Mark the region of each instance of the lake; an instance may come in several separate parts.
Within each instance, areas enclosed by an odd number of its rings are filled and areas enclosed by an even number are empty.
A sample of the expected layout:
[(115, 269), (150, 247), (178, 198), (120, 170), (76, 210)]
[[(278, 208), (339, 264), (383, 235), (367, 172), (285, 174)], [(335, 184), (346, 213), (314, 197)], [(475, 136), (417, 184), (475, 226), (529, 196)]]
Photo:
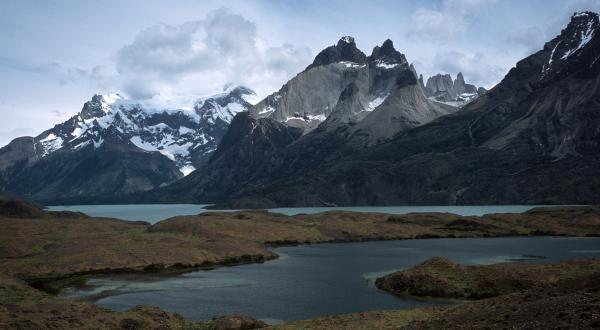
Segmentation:
[[(126, 220), (142, 220), (154, 223), (178, 215), (192, 215), (206, 212), (219, 211), (203, 209), (208, 205), (186, 204), (155, 204), (139, 205), (87, 205), (53, 206), (47, 208), (52, 211), (61, 211), (65, 210), (82, 212), (95, 217), (111, 217)], [(279, 208), (269, 209), (269, 211), (281, 213), (288, 215), (293, 215), (301, 213), (311, 214), (320, 212), (341, 210), (359, 212), (374, 212), (394, 214), (404, 214), (414, 212), (447, 212), (467, 216), (479, 216), (491, 213), (521, 213), (538, 206), (534, 205), (503, 205), (501, 206), (392, 206), (370, 207), (313, 207), (291, 208)], [(220, 210), (223, 211), (233, 211), (231, 210)]]
[(93, 300), (96, 304), (110, 309), (122, 311), (140, 304), (155, 306), (180, 314), (190, 319), (205, 320), (215, 316), (230, 314), (245, 314), (273, 323), (310, 318), (326, 315), (382, 309), (392, 309), (424, 307), (443, 303), (399, 298), (378, 290), (373, 285), (374, 278), (390, 272), (412, 266), (434, 256), (445, 256), (456, 262), (472, 264), (488, 264), (506, 261), (551, 262), (563, 260), (600, 257), (600, 238), (582, 238), (523, 237), (519, 238), (428, 239), (381, 242), (337, 243), (285, 247), (273, 249), (280, 255), (279, 259), (264, 263), (221, 268), (209, 271), (197, 271), (176, 276), (164, 277), (139, 275), (99, 277), (88, 281), (89, 288), (67, 289), (60, 294), (66, 297)]

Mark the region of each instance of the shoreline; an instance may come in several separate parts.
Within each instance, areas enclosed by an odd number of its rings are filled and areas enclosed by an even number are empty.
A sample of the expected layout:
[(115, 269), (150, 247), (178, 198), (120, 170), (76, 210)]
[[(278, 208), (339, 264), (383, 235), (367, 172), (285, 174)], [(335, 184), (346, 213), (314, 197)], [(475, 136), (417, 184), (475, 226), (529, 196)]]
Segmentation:
[[(17, 277), (37, 289), (59, 297), (61, 291), (68, 288), (75, 288), (87, 285), (86, 284), (76, 285), (61, 285), (57, 286), (54, 284), (68, 281), (65, 283), (77, 283), (81, 280), (87, 280), (92, 278), (107, 277), (119, 275), (155, 275), (161, 277), (175, 276), (187, 273), (199, 271), (209, 271), (221, 268), (232, 267), (255, 264), (260, 264), (279, 259), (279, 255), (273, 250), (278, 248), (315, 245), (338, 244), (347, 244), (377, 242), (388, 242), (412, 240), (470, 239), (507, 238), (571, 238), (584, 239), (588, 238), (593, 239), (600, 236), (578, 236), (556, 235), (509, 235), (503, 236), (461, 237), (456, 236), (452, 237), (421, 237), (397, 239), (343, 240), (281, 244), (264, 244), (275, 256), (271, 257), (260, 255), (256, 255), (256, 260), (226, 261), (209, 265), (188, 266), (182, 265), (173, 265), (165, 267), (162, 265), (149, 265), (140, 269), (129, 268), (107, 269), (109, 270), (101, 269), (75, 273), (50, 276), (30, 277)], [(413, 296), (414, 300), (419, 300), (430, 301), (430, 299), (421, 297)], [(520, 260), (504, 261), (498, 263), (524, 262)], [(545, 257), (536, 256), (530, 259), (544, 259)], [(576, 258), (568, 260), (583, 260), (587, 258)], [(375, 286), (378, 290), (385, 291)], [(431, 300), (438, 300), (438, 298), (434, 298)]]
[[(265, 263), (278, 260), (280, 256), (274, 249), (289, 247), (334, 244), (350, 244), (376, 242), (397, 242), (411, 240), (420, 240), (459, 239), (463, 240), (476, 239), (531, 238), (557, 238), (596, 239), (598, 236), (579, 236), (519, 235), (518, 236), (454, 237), (416, 238), (395, 239), (344, 241), (334, 241), (295, 243), (276, 245), (266, 245), (274, 255), (273, 257), (265, 257), (258, 255), (256, 260), (224, 262), (206, 266), (175, 266), (152, 269), (139, 269), (123, 268), (111, 270), (101, 270), (61, 275), (54, 277), (28, 278), (20, 278), (33, 287), (55, 296), (60, 296), (62, 290), (70, 288), (81, 288), (88, 285), (84, 282), (78, 282), (91, 279), (115, 276), (130, 276), (141, 279), (145, 276), (168, 277), (199, 271), (208, 271), (223, 268)], [(407, 295), (402, 297), (418, 301), (448, 303), (452, 304), (465, 302), (469, 300), (449, 297), (428, 297)], [(501, 261), (490, 265), (517, 263), (527, 264), (531, 260), (542, 260), (547, 258), (542, 256), (536, 256), (522, 255), (523, 258)], [(393, 294), (377, 286), (377, 278), (367, 279), (372, 283), (372, 287), (377, 290), (389, 294)], [(567, 261), (575, 261), (594, 260), (588, 258), (572, 258)], [(65, 285), (55, 285), (66, 280)], [(70, 283), (77, 283), (71, 286)], [(106, 295), (109, 297), (114, 295)]]
[(196, 271), (208, 271), (225, 267), (232, 267), (251, 264), (259, 264), (278, 259), (279, 255), (271, 256), (256, 255), (252, 256), (243, 256), (237, 260), (228, 260), (217, 263), (207, 263), (203, 265), (193, 265), (189, 266), (183, 265), (174, 265), (166, 266), (158, 264), (153, 264), (140, 268), (132, 268), (100, 269), (73, 273), (63, 274), (52, 274), (37, 276), (26, 276), (22, 277), (17, 275), (17, 278), (21, 279), (34, 288), (55, 296), (60, 296), (61, 291), (68, 288), (82, 287), (86, 285), (85, 281), (92, 278), (113, 276), (118, 275), (138, 275), (175, 276)]
[[(151, 233), (153, 228), (168, 222), (189, 219), (194, 220), (213, 216), (243, 220), (247, 220), (256, 215), (287, 219), (300, 218), (326, 217), (335, 215), (359, 217), (365, 217), (374, 216), (384, 218), (386, 222), (397, 223), (401, 225), (406, 222), (404, 218), (430, 216), (445, 218), (457, 218), (453, 222), (468, 221), (460, 224), (468, 227), (457, 231), (444, 233), (439, 232), (400, 236), (371, 235), (367, 236), (351, 236), (321, 240), (306, 239), (302, 240), (287, 239), (271, 240), (263, 240), (258, 243), (269, 251), (271, 255), (261, 254), (232, 256), (216, 262), (206, 261), (200, 264), (188, 264), (182, 263), (166, 264), (149, 264), (137, 267), (122, 267), (111, 269), (93, 269), (79, 272), (60, 274), (53, 273), (36, 276), (17, 276), (34, 287), (55, 295), (65, 288), (79, 286), (81, 280), (95, 276), (104, 276), (128, 274), (169, 275), (175, 275), (202, 270), (209, 270), (224, 267), (229, 267), (247, 264), (262, 263), (273, 260), (279, 257), (274, 250), (281, 247), (334, 243), (349, 243), (414, 240), (422, 239), (517, 238), (537, 237), (590, 238), (600, 237), (600, 233), (588, 232), (578, 235), (538, 229), (525, 233), (514, 232), (476, 233), (480, 225), (485, 225), (485, 217), (521, 216), (533, 211), (542, 212), (560, 211), (565, 209), (561, 207), (535, 208), (522, 213), (495, 213), (482, 216), (465, 216), (449, 213), (419, 213), (399, 214), (358, 212), (350, 211), (330, 211), (311, 214), (302, 214), (291, 216), (263, 210), (231, 212), (217, 212), (203, 213), (192, 216), (178, 216), (159, 221), (147, 227)], [(580, 209), (593, 208), (589, 206), (577, 207), (570, 206), (566, 209)], [(114, 219), (120, 221), (144, 225), (133, 221)], [(473, 219), (482, 220), (479, 224), (470, 220), (461, 219)], [(194, 233), (186, 232), (194, 236)]]

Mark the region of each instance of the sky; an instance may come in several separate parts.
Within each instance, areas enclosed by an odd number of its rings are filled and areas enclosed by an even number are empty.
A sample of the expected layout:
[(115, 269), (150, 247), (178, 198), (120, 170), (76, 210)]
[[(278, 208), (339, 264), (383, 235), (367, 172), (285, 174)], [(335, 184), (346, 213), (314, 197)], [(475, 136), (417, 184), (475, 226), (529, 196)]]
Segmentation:
[(186, 108), (196, 98), (220, 92), (229, 83), (253, 88), (261, 98), (275, 91), (311, 63), (317, 53), (346, 35), (353, 36), (359, 48), (369, 56), (373, 47), (389, 38), (425, 78), (438, 73), (463, 73), (467, 82), (488, 88), (494, 87), (517, 61), (538, 50), (565, 27), (574, 12), (584, 10), (600, 11), (600, 0), (432, 0), (428, 1), (374, 0), (288, 0), (201, 1), (115, 0), (82, 1), (76, 0), (0, 0), (0, 147), (20, 136), (34, 136), (76, 114), (94, 94), (115, 93), (159, 107)]

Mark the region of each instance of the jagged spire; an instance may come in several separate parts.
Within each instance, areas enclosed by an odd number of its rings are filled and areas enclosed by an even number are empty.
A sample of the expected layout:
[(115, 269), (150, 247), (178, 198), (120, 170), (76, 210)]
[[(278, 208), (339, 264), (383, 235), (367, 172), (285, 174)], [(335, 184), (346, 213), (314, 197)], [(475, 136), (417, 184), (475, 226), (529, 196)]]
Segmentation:
[(355, 38), (348, 36), (344, 36), (339, 40), (335, 46), (328, 47), (320, 52), (315, 58), (312, 64), (308, 66), (305, 71), (317, 66), (325, 65), (338, 62), (344, 61), (362, 64), (367, 63), (367, 56), (356, 47)]
[(381, 46), (375, 46), (370, 57), (369, 56), (370, 61), (378, 61), (385, 62), (391, 64), (399, 64), (408, 63), (404, 55), (395, 49), (393, 43), (390, 39), (386, 39)]

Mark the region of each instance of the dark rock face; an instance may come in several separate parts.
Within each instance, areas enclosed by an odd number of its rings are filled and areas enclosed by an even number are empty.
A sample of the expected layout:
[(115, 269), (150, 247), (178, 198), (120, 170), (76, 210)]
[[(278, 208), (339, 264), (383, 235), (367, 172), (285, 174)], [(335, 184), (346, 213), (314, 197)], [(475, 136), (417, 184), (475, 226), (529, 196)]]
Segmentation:
[[(544, 49), (520, 61), (496, 87), (455, 113), (443, 116), (426, 124), (402, 130), (387, 142), (367, 147), (347, 141), (360, 134), (355, 128), (368, 122), (369, 115), (355, 125), (331, 126), (323, 125), (283, 149), (269, 174), (256, 181), (248, 180), (234, 197), (231, 205), (242, 206), (371, 205), (517, 204), (595, 204), (599, 198), (600, 174), (600, 92), (600, 67), (595, 60), (600, 56), (600, 39), (597, 28), (598, 16), (592, 13), (575, 14), (570, 24), (560, 35), (545, 45)], [(413, 83), (400, 89), (399, 101), (420, 87), (415, 75)], [(357, 89), (351, 85), (345, 91), (340, 104), (352, 100)], [(381, 107), (395, 99), (390, 95)], [(560, 48), (562, 43), (578, 47)], [(379, 122), (394, 122), (385, 118)], [(220, 195), (221, 200), (232, 196)]]
[(108, 197), (119, 194), (151, 189), (166, 183), (174, 181), (182, 176), (173, 162), (159, 153), (149, 153), (136, 147), (121, 136), (118, 131), (113, 131), (111, 135), (106, 135), (107, 139), (97, 148), (93, 145), (89, 145), (75, 152), (59, 151), (48, 157), (41, 158), (32, 166), (11, 169), (11, 179), (4, 185), (4, 190), (18, 192), (28, 198), (32, 198), (41, 202), (72, 203), (80, 201), (93, 202), (95, 198)]
[(371, 56), (368, 58), (372, 61), (376, 61), (378, 60), (387, 63), (398, 64), (407, 63), (405, 56), (399, 52), (394, 48), (393, 43), (390, 39), (386, 39), (381, 47), (377, 46), (373, 49)]
[(327, 65), (328, 64), (345, 61), (359, 64), (363, 64), (367, 62), (367, 56), (357, 48), (353, 37), (347, 36), (341, 38), (335, 46), (328, 47), (320, 52), (316, 57), (312, 64), (307, 67), (305, 71), (317, 66)]
[(557, 80), (573, 75), (583, 78), (591, 78), (596, 75), (600, 64), (597, 60), (600, 55), (600, 39), (598, 35), (600, 24), (597, 14), (592, 12), (582, 12), (573, 14), (570, 22), (565, 29), (562, 30), (560, 35), (549, 42), (545, 44), (543, 52), (547, 55), (542, 58), (538, 57), (535, 60), (543, 60), (542, 69), (535, 75), (540, 85), (550, 84)]
[(13, 140), (10, 144), (5, 147), (0, 149), (0, 173), (4, 173), (6, 169), (16, 164), (24, 166), (36, 160), (38, 156), (35, 149), (35, 140), (31, 137), (22, 137)]
[(108, 112), (108, 108), (102, 95), (95, 94), (92, 98), (91, 101), (85, 102), (80, 114), (83, 119), (88, 119), (100, 117), (104, 116)]
[[(303, 132), (299, 129), (287, 126), (268, 118), (262, 119), (254, 119), (247, 113), (240, 113), (233, 120), (230, 127), (210, 161), (202, 170), (194, 173), (165, 188), (150, 192), (142, 197), (143, 200), (162, 201), (183, 200), (193, 202), (201, 200), (219, 200), (228, 195), (235, 195), (257, 182), (269, 180), (273, 169), (282, 165), (279, 156), (280, 152), (299, 138)], [(200, 176), (200, 171), (207, 174)]]

